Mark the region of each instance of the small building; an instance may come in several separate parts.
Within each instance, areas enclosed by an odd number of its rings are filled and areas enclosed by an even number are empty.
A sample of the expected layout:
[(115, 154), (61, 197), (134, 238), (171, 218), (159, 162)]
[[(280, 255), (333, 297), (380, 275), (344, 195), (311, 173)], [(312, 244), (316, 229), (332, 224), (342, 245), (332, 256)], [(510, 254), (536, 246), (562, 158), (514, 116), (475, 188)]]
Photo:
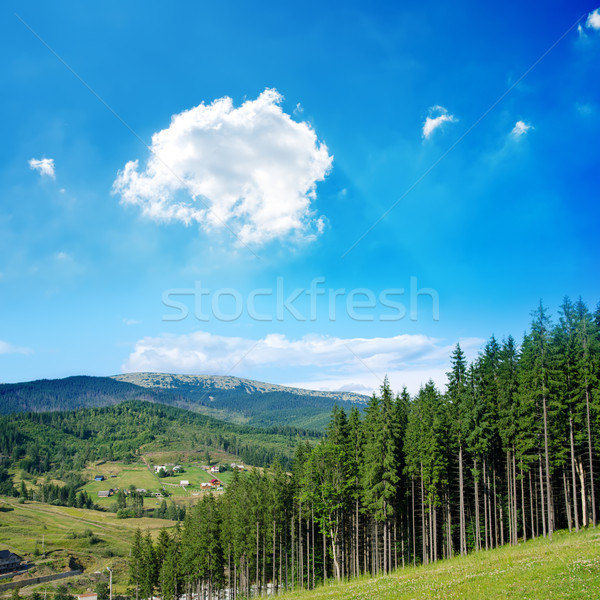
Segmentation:
[(180, 486), (185, 487), (190, 485), (189, 480), (180, 480)]
[(94, 478), (95, 481), (104, 481), (105, 479), (106, 478), (102, 475), (96, 475)]
[(113, 495), (114, 494), (114, 490), (112, 489), (108, 490), (102, 490), (98, 492), (98, 497), (109, 497)]
[(18, 569), (22, 562), (22, 558), (14, 553), (8, 550), (2, 550), (0, 553), (0, 573), (6, 573), (14, 571)]
[(232, 462), (230, 466), (231, 466), (232, 470), (237, 471), (244, 471), (245, 468), (244, 465), (240, 464), (236, 464), (235, 462)]
[(93, 592), (85, 592), (87, 593), (79, 594), (77, 596), (78, 600), (97, 600), (97, 593)]
[(135, 491), (140, 494), (144, 494), (148, 491), (146, 489), (142, 488), (137, 488)]
[(219, 467), (220, 466), (216, 465), (210, 468), (211, 473), (219, 473)]
[(175, 465), (172, 469), (173, 472), (178, 472), (183, 471), (183, 467), (180, 465)]

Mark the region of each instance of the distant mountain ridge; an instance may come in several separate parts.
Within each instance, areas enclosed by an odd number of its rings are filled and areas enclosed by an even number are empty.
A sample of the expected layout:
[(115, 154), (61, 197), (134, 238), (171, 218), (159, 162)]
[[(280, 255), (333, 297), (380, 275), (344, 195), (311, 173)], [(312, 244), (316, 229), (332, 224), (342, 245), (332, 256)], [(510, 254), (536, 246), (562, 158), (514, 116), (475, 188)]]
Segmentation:
[(53, 380), (42, 380), (12, 384), (0, 384), (0, 414), (20, 412), (43, 412), (109, 406), (131, 400), (140, 400), (154, 402), (182, 408), (231, 422), (262, 427), (285, 425), (318, 431), (325, 429), (334, 403), (348, 410), (353, 406), (364, 407), (369, 397), (349, 392), (323, 392), (283, 386), (229, 376), (191, 375), (178, 375), (154, 373), (130, 373), (108, 377), (77, 376)]
[(265, 393), (280, 392), (315, 397), (325, 397), (337, 401), (364, 404), (370, 400), (368, 396), (346, 391), (320, 391), (268, 383), (264, 382), (231, 376), (201, 375), (183, 375), (148, 372), (137, 372), (117, 375), (110, 377), (116, 380), (133, 384), (143, 387), (176, 390), (187, 388), (200, 390), (243, 390), (249, 394), (254, 392)]

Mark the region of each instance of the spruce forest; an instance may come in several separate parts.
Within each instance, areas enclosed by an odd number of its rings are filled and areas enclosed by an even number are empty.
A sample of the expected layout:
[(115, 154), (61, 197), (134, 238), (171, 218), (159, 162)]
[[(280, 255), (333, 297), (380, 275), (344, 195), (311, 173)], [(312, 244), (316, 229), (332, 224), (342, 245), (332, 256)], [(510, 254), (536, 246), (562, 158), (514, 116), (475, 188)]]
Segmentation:
[(452, 354), (445, 393), (429, 382), (413, 397), (405, 389), (395, 396), (386, 379), (363, 412), (334, 408), (325, 437), (316, 443), (298, 442), (291, 476), (277, 463), (267, 470), (237, 475), (220, 500), (208, 495), (188, 513), (182, 528), (172, 533), (163, 530), (156, 541), (138, 531), (132, 549), (129, 580), (135, 597), (150, 598), (155, 592), (170, 600), (185, 592), (207, 591), (209, 598), (219, 590), (230, 589), (233, 596), (314, 587), (327, 580), (386, 573), (408, 565), (424, 564), (542, 536), (551, 539), (557, 529), (577, 530), (597, 523), (596, 507), (600, 416), (600, 309), (592, 314), (583, 301), (564, 300), (555, 323), (540, 302), (520, 346), (512, 337), (499, 341), (492, 337), (475, 361), (468, 363), (458, 343)]

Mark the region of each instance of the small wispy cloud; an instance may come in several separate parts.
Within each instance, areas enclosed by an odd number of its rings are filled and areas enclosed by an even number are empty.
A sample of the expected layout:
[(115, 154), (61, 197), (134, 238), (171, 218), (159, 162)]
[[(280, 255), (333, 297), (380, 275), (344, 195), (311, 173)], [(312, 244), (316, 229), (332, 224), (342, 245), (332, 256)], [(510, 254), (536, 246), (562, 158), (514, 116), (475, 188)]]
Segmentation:
[(28, 161), (31, 170), (35, 170), (39, 172), (41, 176), (48, 176), (55, 180), (55, 168), (54, 159), (47, 158), (37, 159), (33, 158)]
[(0, 340), (0, 354), (31, 354), (32, 352), (31, 348), (17, 347), (12, 345), (7, 342)]
[(122, 321), (125, 325), (130, 326), (132, 326), (140, 324), (140, 321), (130, 318), (123, 318)]
[(588, 16), (586, 22), (586, 27), (590, 29), (600, 30), (600, 7), (591, 12)]
[(511, 132), (511, 136), (516, 139), (520, 138), (526, 134), (530, 130), (535, 128), (530, 124), (523, 122), (525, 121), (518, 120), (515, 124)]
[(425, 139), (429, 139), (435, 130), (447, 123), (457, 122), (458, 120), (454, 115), (450, 114), (447, 109), (439, 105), (435, 105), (429, 109), (429, 113), (423, 125), (422, 136)]

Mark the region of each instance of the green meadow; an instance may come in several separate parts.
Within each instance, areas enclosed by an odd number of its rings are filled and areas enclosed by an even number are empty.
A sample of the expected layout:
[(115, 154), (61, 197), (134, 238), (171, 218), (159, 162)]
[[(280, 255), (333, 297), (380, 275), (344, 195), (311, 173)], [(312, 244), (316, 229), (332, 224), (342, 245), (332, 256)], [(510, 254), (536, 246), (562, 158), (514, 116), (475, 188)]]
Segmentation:
[[(173, 521), (149, 518), (133, 519), (118, 519), (114, 513), (56, 506), (34, 502), (19, 503), (17, 499), (4, 497), (0, 501), (0, 550), (7, 549), (36, 564), (29, 572), (28, 576), (42, 576), (74, 568), (83, 568), (84, 575), (71, 579), (45, 584), (50, 590), (60, 583), (68, 583), (76, 591), (83, 591), (105, 577), (106, 567), (110, 566), (114, 571), (116, 589), (125, 592), (127, 577), (127, 561), (134, 532), (138, 528), (156, 535), (161, 528), (174, 528)], [(26, 594), (31, 590), (27, 588), (20, 593)], [(9, 596), (11, 592), (5, 592), (3, 596)]]
[(363, 577), (347, 582), (319, 587), (311, 591), (299, 591), (286, 594), (284, 598), (291, 600), (396, 600), (429, 599), (450, 600), (454, 599), (475, 600), (511, 599), (520, 600), (571, 599), (575, 600), (600, 598), (600, 527), (576, 533), (555, 532), (553, 542), (540, 538), (513, 546), (508, 546), (422, 566), (400, 569), (391, 575), (371, 578)]

